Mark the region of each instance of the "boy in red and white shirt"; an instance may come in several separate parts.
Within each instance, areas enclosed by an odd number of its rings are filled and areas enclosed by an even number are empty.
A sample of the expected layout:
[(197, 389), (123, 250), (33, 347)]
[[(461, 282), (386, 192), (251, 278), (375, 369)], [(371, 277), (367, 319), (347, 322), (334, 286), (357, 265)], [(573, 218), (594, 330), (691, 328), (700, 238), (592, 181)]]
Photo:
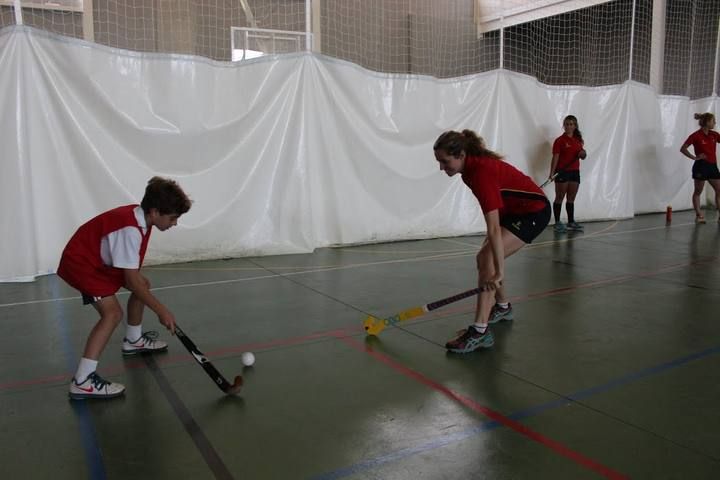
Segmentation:
[(175, 226), (179, 217), (190, 209), (191, 201), (175, 181), (153, 176), (148, 184), (141, 204), (118, 207), (98, 215), (80, 227), (71, 238), (63, 252), (57, 273), (67, 283), (81, 292), (84, 304), (92, 304), (101, 317), (88, 337), (82, 358), (69, 388), (70, 399), (115, 397), (124, 393), (124, 385), (105, 380), (96, 373), (98, 359), (113, 332), (124, 316), (116, 293), (122, 286), (131, 291), (127, 304), (127, 327), (122, 349), (124, 355), (167, 350), (167, 343), (156, 339), (157, 332), (142, 332), (142, 312), (146, 305), (157, 314), (161, 324), (174, 333), (175, 320), (173, 314), (150, 293), (150, 283), (140, 272), (153, 226), (163, 231)]

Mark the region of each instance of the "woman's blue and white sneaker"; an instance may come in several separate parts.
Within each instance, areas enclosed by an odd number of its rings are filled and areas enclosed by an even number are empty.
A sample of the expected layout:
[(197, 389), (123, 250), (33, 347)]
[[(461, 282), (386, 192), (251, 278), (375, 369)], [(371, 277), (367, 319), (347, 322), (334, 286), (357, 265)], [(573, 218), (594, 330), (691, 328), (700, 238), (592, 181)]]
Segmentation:
[(505, 309), (496, 303), (492, 308), (489, 317), (488, 323), (493, 324), (497, 323), (502, 320), (513, 320), (512, 306), (509, 302), (507, 307)]
[(119, 383), (110, 382), (102, 378), (96, 372), (92, 372), (82, 383), (78, 383), (74, 377), (72, 380), (69, 389), (69, 397), (76, 400), (92, 398), (112, 398), (124, 394), (125, 386)]
[(557, 233), (564, 233), (568, 230), (567, 229), (564, 223), (560, 222), (558, 222), (554, 224), (554, 231)]
[(567, 230), (572, 231), (583, 231), (584, 229), (584, 227), (576, 222), (569, 222), (567, 225)]
[(155, 331), (149, 331), (142, 334), (141, 337), (134, 341), (131, 341), (124, 337), (122, 351), (123, 355), (133, 355), (143, 353), (152, 353), (166, 351), (168, 347), (167, 343), (157, 339), (159, 333)]
[(472, 324), (468, 328), (458, 331), (458, 336), (446, 343), (446, 349), (451, 352), (456, 353), (469, 353), (481, 348), (491, 348), (494, 344), (494, 338), (491, 331), (488, 328), (484, 333), (480, 333)]

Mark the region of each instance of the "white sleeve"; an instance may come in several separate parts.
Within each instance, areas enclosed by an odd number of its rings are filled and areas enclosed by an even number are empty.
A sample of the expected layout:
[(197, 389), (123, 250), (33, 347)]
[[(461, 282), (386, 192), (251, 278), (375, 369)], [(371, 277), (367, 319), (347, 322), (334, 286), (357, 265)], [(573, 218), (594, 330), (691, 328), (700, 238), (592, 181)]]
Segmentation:
[(140, 249), (142, 241), (142, 236), (138, 228), (128, 226), (107, 235), (108, 254), (111, 266), (118, 268), (129, 269), (138, 269), (140, 266)]

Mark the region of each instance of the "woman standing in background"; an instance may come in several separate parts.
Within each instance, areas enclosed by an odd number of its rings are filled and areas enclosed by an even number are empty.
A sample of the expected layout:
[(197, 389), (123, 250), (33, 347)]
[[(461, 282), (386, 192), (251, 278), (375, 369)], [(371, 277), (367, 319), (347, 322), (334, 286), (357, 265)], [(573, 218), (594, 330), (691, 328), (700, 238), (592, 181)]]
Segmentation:
[[(713, 113), (703, 113), (693, 115), (699, 124), (700, 128), (689, 136), (680, 149), (682, 154), (694, 161), (692, 169), (692, 177), (694, 181), (694, 191), (692, 197), (693, 208), (696, 212), (696, 224), (703, 224), (707, 222), (700, 208), (700, 196), (707, 180), (715, 191), (715, 199), (716, 207), (720, 212), (720, 172), (717, 165), (716, 144), (720, 142), (720, 134), (713, 130), (716, 122)], [(690, 154), (688, 148), (692, 144), (695, 155)], [(720, 214), (717, 220), (720, 224)]]
[[(586, 158), (586, 153), (584, 149), (584, 141), (578, 126), (577, 117), (568, 114), (563, 121), (564, 133), (554, 141), (552, 152), (553, 153), (549, 178), (554, 178), (555, 186), (555, 198), (553, 204), (553, 212), (555, 223), (554, 229), (561, 234), (567, 230), (582, 231), (583, 227), (575, 221), (574, 212), (574, 202), (580, 185), (580, 160)], [(567, 226), (560, 221), (562, 202), (566, 198), (566, 208), (568, 220)]]

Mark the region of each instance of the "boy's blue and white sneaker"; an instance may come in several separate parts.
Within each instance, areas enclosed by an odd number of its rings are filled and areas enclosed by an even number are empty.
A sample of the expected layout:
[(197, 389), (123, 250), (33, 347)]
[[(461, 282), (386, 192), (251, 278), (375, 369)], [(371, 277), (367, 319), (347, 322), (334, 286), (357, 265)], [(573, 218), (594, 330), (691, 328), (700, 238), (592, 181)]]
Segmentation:
[(572, 231), (583, 231), (584, 229), (584, 227), (576, 222), (569, 222), (567, 225), (567, 230)]
[(492, 308), (489, 316), (488, 323), (493, 324), (497, 323), (502, 320), (513, 320), (512, 306), (509, 302), (507, 307), (505, 309), (496, 303)]
[(565, 233), (567, 230), (565, 224), (561, 222), (558, 222), (554, 224), (554, 231), (557, 233)]
[(69, 389), (69, 398), (76, 400), (94, 398), (112, 398), (124, 394), (125, 386), (119, 383), (110, 382), (102, 378), (96, 372), (92, 372), (82, 383), (78, 383), (74, 377), (72, 380)]
[(133, 355), (143, 353), (152, 353), (166, 351), (168, 347), (167, 343), (157, 339), (159, 333), (155, 331), (149, 331), (142, 334), (141, 337), (134, 341), (124, 338), (122, 350), (123, 355)]
[(472, 324), (468, 328), (458, 331), (458, 336), (446, 343), (446, 349), (451, 352), (456, 353), (469, 353), (481, 348), (491, 348), (494, 344), (494, 338), (491, 331), (488, 328), (484, 333), (480, 333)]

